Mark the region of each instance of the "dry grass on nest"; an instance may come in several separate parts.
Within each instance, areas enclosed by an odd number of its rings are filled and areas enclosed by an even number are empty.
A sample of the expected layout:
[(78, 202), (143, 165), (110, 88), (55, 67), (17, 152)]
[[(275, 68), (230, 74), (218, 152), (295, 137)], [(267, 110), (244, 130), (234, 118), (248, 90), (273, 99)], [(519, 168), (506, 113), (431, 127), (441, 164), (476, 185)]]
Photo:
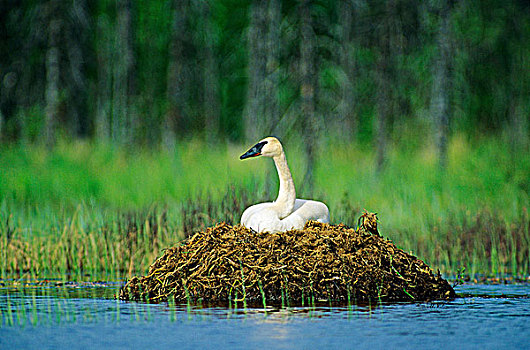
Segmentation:
[(292, 305), (322, 300), (338, 302), (389, 301), (422, 301), (455, 298), (455, 291), (439, 274), (435, 274), (424, 262), (396, 247), (392, 242), (381, 237), (377, 231), (375, 214), (364, 213), (361, 228), (353, 229), (345, 226), (308, 222), (303, 230), (295, 230), (278, 233), (256, 233), (240, 225), (232, 226), (222, 223), (196, 234), (178, 246), (166, 250), (164, 254), (151, 265), (147, 276), (132, 278), (120, 291), (120, 299), (159, 302), (174, 298), (176, 302), (197, 301), (215, 302), (244, 301), (250, 303), (286, 303)]

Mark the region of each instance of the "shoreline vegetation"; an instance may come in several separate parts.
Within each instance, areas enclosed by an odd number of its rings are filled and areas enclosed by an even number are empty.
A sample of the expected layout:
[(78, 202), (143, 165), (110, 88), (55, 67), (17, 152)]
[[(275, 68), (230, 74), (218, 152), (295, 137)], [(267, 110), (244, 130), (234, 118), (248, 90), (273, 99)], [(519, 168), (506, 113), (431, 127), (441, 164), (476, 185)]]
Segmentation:
[[(155, 150), (129, 150), (85, 142), (59, 142), (52, 152), (41, 146), (19, 144), (0, 147), (0, 266), (2, 278), (14, 274), (44, 277), (59, 274), (69, 279), (103, 278), (117, 280), (145, 273), (150, 265), (168, 248), (176, 245), (187, 236), (221, 222), (237, 224), (244, 209), (251, 204), (274, 199), (277, 193), (277, 179), (272, 165), (265, 162), (240, 163), (238, 157), (244, 146), (231, 144), (214, 145), (190, 139), (177, 145), (174, 152)], [(473, 279), (478, 274), (489, 276), (528, 276), (530, 267), (529, 202), (529, 179), (530, 159), (524, 150), (514, 151), (506, 139), (493, 137), (471, 140), (457, 134), (449, 141), (447, 169), (440, 171), (434, 146), (419, 146), (402, 141), (389, 148), (385, 169), (377, 171), (375, 164), (376, 153), (369, 147), (357, 144), (335, 144), (330, 141), (322, 145), (314, 170), (315, 184), (312, 196), (329, 204), (332, 224), (342, 223), (353, 227), (364, 209), (378, 213), (380, 233), (406, 252), (410, 252), (444, 274), (454, 276), (463, 270)], [(304, 171), (303, 143), (285, 145), (300, 197), (309, 196), (301, 181)]]

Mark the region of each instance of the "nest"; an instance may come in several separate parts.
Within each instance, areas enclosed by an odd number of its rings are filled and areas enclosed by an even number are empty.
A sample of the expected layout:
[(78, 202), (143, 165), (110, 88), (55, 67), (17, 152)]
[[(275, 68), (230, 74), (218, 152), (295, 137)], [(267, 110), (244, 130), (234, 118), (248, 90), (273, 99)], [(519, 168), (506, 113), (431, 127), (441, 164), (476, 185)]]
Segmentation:
[(349, 228), (344, 225), (332, 225), (309, 221), (303, 229), (271, 234), (254, 232), (240, 225), (233, 226), (221, 223), (202, 232), (197, 233), (177, 247), (166, 249), (164, 254), (151, 265), (147, 276), (133, 278), (120, 290), (119, 299), (140, 301), (161, 302), (172, 298), (177, 302), (196, 302), (200, 301), (218, 303), (243, 301), (247, 303), (299, 305), (321, 301), (354, 303), (375, 301), (380, 302), (445, 300), (455, 298), (455, 292), (448, 282), (441, 277), (439, 271), (436, 275), (424, 262), (398, 248), (390, 241), (381, 237), (378, 233), (375, 214), (366, 213), (360, 218), (361, 224), (357, 229)]

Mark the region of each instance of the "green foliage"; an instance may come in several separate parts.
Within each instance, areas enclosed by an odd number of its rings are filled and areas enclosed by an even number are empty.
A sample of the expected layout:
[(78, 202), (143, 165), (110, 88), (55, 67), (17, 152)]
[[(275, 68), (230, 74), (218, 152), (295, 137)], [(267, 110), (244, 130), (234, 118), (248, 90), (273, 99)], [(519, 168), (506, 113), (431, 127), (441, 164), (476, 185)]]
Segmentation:
[[(4, 262), (3, 271), (24, 268), (23, 260), (35, 269), (57, 271), (52, 259), (62, 259), (62, 270), (78, 268), (126, 273), (130, 270), (143, 271), (159, 253), (161, 248), (173, 245), (184, 236), (221, 221), (237, 223), (242, 212), (248, 205), (275, 199), (277, 180), (273, 163), (265, 159), (241, 162), (238, 158), (245, 146), (228, 144), (224, 147), (212, 147), (201, 142), (189, 141), (178, 145), (175, 152), (146, 150), (134, 151), (82, 142), (60, 143), (52, 153), (36, 146), (13, 146), (0, 149), (0, 243), (8, 245), (13, 258)], [(528, 273), (529, 235), (528, 207), (530, 203), (528, 188), (530, 160), (526, 154), (511, 154), (508, 143), (492, 137), (472, 141), (458, 135), (450, 141), (448, 169), (444, 174), (439, 171), (434, 147), (396, 147), (389, 154), (388, 168), (377, 174), (374, 165), (374, 152), (358, 145), (330, 142), (323, 146), (316, 165), (315, 198), (326, 202), (330, 208), (332, 222), (354, 226), (363, 208), (377, 212), (380, 219), (380, 231), (402, 248), (411, 251), (445, 273), (456, 273), (458, 268), (465, 266), (470, 273)], [(293, 144), (284, 145), (299, 195), (303, 198), (302, 182), (304, 169), (303, 145)]]
[[(181, 29), (183, 78), (176, 134), (181, 137), (204, 135), (205, 113), (203, 83), (204, 58), (201, 52), (206, 45), (212, 46), (218, 71), (219, 99), (219, 135), (233, 141), (241, 140), (244, 135), (245, 108), (247, 97), (249, 51), (248, 38), (251, 2), (238, 0), (207, 1), (209, 12), (204, 16), (199, 2), (98, 0), (94, 2), (63, 1), (55, 14), (46, 3), (36, 1), (8, 2), (0, 6), (0, 29), (7, 34), (0, 41), (0, 46), (6, 54), (0, 57), (0, 78), (2, 82), (1, 114), (4, 119), (3, 140), (34, 139), (43, 130), (42, 111), (45, 102), (46, 79), (47, 27), (53, 15), (62, 20), (60, 83), (61, 109), (57, 117), (62, 132), (75, 139), (80, 134), (96, 138), (96, 118), (101, 113), (111, 120), (118, 117), (111, 113), (116, 91), (115, 75), (122, 67), (118, 18), (121, 4), (131, 3), (133, 64), (129, 108), (139, 113), (133, 143), (157, 145), (165, 116), (172, 101), (167, 97), (169, 56), (173, 34), (173, 8), (177, 2), (186, 8), (186, 17)], [(343, 28), (340, 21), (341, 1), (313, 1), (311, 9), (315, 39), (318, 88), (316, 102), (323, 133), (335, 133), (342, 126), (336, 112), (340, 103), (352, 103), (358, 127), (352, 134), (361, 141), (373, 142), (374, 134), (372, 127), (377, 103), (377, 62), (381, 51), (382, 23), (391, 23), (390, 50), (393, 54), (390, 63), (392, 91), (389, 102), (394, 106), (389, 131), (399, 135), (403, 121), (428, 119), (434, 66), (437, 56), (436, 35), (440, 21), (440, 8), (444, 2), (396, 1), (352, 2), (351, 40), (345, 43), (339, 34)], [(530, 16), (523, 2), (490, 0), (477, 2), (465, 0), (453, 3), (451, 8), (452, 86), (453, 130), (471, 135), (481, 132), (493, 133), (509, 127), (514, 113), (528, 114), (530, 107), (525, 92), (529, 90), (530, 80), (524, 68), (530, 54)], [(281, 126), (287, 136), (292, 130), (303, 133), (299, 128), (299, 57), (300, 27), (297, 1), (281, 1), (280, 38), (276, 44), (280, 50), (278, 95), (282, 119)], [(354, 101), (342, 101), (340, 91), (350, 74)], [(352, 71), (341, 63), (341, 48), (352, 53), (354, 62)], [(528, 135), (528, 122), (523, 127)]]

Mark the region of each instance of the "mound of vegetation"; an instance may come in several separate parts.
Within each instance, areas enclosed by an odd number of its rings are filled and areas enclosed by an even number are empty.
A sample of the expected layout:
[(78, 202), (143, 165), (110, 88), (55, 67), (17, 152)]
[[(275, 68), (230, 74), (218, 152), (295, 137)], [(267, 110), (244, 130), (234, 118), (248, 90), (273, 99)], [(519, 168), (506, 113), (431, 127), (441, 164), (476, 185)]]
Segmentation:
[(177, 302), (195, 301), (218, 302), (241, 301), (249, 303), (284, 303), (288, 305), (310, 303), (323, 300), (337, 302), (394, 301), (423, 301), (455, 298), (455, 292), (446, 280), (436, 274), (422, 261), (398, 248), (390, 241), (381, 237), (378, 232), (375, 214), (365, 213), (361, 218), (362, 223), (358, 229), (309, 221), (303, 229), (271, 234), (254, 232), (240, 225), (232, 226), (222, 223), (194, 235), (177, 247), (170, 248), (150, 266), (148, 276), (132, 278), (120, 291), (119, 297), (124, 300), (159, 302), (173, 298)]

